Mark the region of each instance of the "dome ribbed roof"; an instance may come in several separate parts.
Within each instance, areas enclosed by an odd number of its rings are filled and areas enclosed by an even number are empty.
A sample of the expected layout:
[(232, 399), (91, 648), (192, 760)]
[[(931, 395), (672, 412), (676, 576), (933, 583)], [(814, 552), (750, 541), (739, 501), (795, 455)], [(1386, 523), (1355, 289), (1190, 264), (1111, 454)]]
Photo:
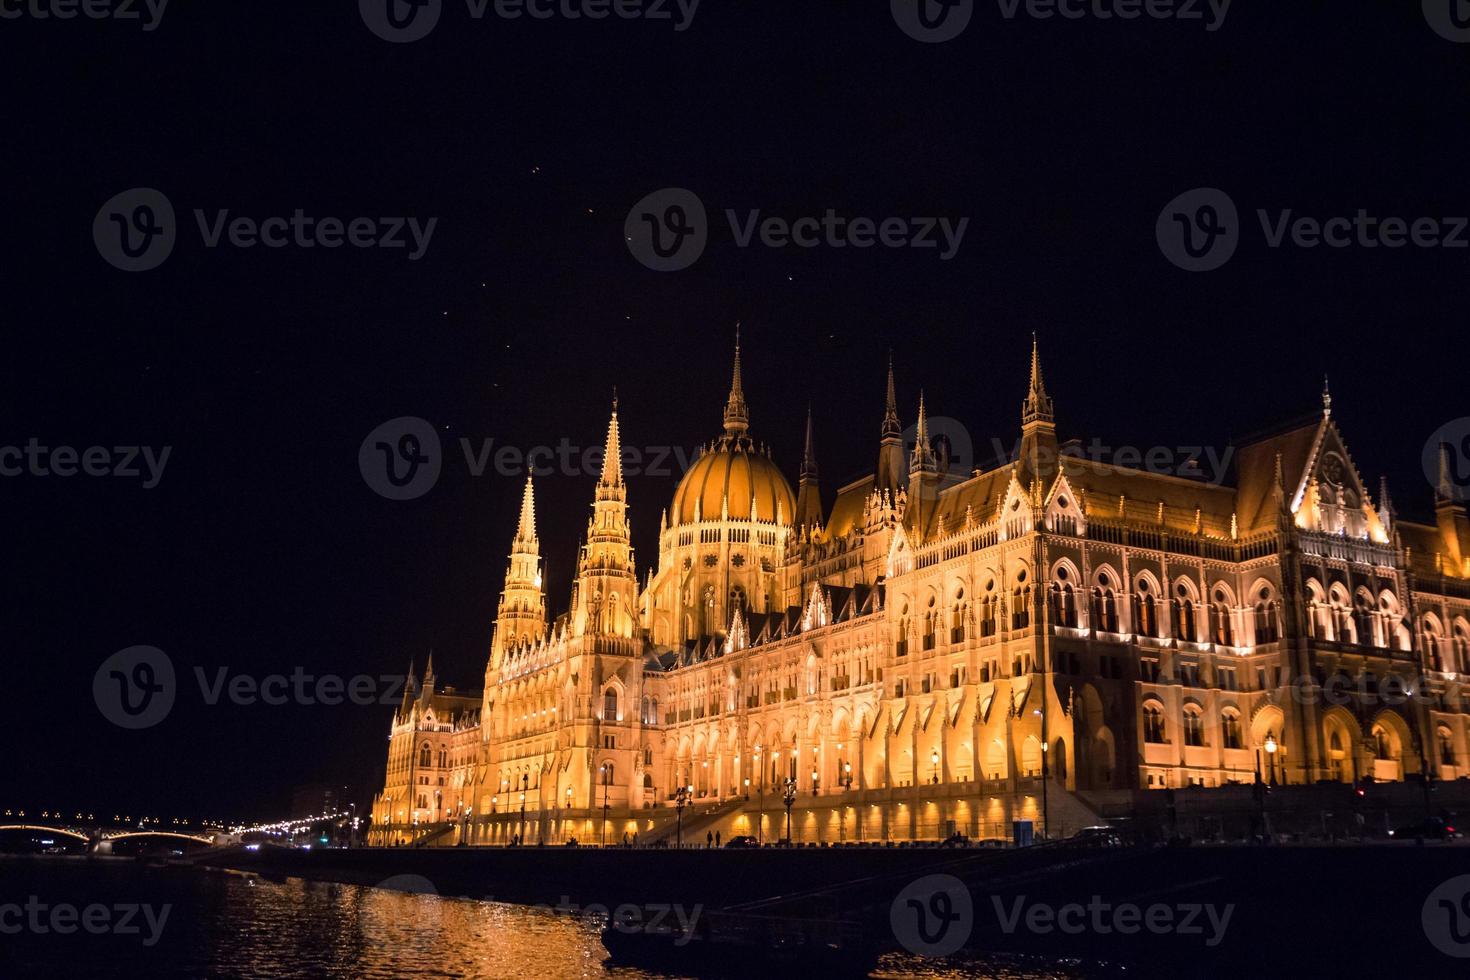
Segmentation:
[(790, 525), (795, 513), (795, 497), (786, 479), (772, 460), (744, 444), (723, 442), (699, 457), (682, 479), (674, 495), (671, 519), (672, 524), (694, 523), (697, 504), (703, 520), (719, 520), (724, 500), (728, 500), (729, 518), (737, 520), (750, 520), (753, 502), (761, 521), (776, 521), (778, 514), (782, 523)]

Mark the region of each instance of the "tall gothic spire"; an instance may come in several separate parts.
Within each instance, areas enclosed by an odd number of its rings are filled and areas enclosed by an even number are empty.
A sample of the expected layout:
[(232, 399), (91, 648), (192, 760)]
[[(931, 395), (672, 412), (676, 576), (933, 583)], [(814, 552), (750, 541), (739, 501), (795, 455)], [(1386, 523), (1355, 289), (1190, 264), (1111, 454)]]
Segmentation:
[(814, 434), (812, 412), (809, 404), (807, 415), (804, 448), (800, 474), (801, 480), (810, 477), (815, 478), (818, 474), (818, 467), (814, 451)]
[(529, 544), (534, 546), (537, 542), (535, 526), (534, 501), (532, 475), (528, 472), (521, 505), (519, 521), (515, 540), (517, 544)]
[(743, 434), (749, 428), (749, 414), (743, 390), (740, 348), (739, 323), (737, 324), (732, 383), (724, 414), (724, 426), (728, 435), (735, 436)]
[(1036, 336), (1033, 332), (1033, 346), (1031, 355), (1029, 388), (1027, 396), (1023, 402), (1022, 417), (1023, 426), (1041, 422), (1050, 423), (1054, 421), (1052, 400), (1046, 391), (1039, 356), (1039, 350)]
[(1332, 401), (1328, 376), (1324, 373), (1323, 383), (1322, 396), (1323, 413), (1324, 417), (1330, 417), (1331, 413)]
[(911, 470), (919, 470), (927, 472), (934, 472), (937, 466), (928, 431), (927, 418), (923, 393), (921, 389), (915, 439), (915, 443), (910, 464)]
[(814, 528), (820, 525), (823, 519), (818, 477), (818, 469), (814, 449), (814, 428), (811, 410), (809, 405), (807, 415), (805, 441), (796, 506), (795, 523), (798, 527)]
[(884, 437), (901, 435), (902, 429), (897, 413), (896, 402), (896, 392), (892, 356), (890, 351), (888, 363), (885, 413), (881, 432)]
[(599, 483), (600, 487), (619, 487), (623, 485), (623, 474), (621, 462), (621, 451), (617, 409), (618, 403), (616, 393), (613, 394), (612, 411), (607, 434), (601, 475)]
[(888, 362), (885, 412), (881, 429), (881, 437), (874, 489), (895, 495), (907, 482), (906, 462), (904, 457), (902, 428), (897, 414), (893, 360), (890, 350)]

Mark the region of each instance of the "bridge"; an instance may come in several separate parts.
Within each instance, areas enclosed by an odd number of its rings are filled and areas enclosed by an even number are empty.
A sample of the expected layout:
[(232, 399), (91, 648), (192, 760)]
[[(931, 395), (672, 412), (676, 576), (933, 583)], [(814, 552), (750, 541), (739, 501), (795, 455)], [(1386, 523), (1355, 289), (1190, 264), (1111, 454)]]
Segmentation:
[(223, 832), (215, 832), (196, 834), (170, 830), (134, 829), (113, 829), (29, 823), (0, 823), (0, 833), (11, 832), (29, 832), (63, 836), (87, 843), (89, 853), (102, 854), (111, 853), (114, 843), (125, 840), (141, 838), (157, 838), (187, 841), (203, 845), (214, 845), (224, 843), (234, 836)]

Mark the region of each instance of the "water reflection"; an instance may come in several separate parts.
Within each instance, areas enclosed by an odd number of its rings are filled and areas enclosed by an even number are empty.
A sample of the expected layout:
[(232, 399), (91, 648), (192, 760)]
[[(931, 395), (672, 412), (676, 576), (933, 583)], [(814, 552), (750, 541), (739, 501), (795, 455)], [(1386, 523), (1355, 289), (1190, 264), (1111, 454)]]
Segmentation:
[[(0, 942), (0, 976), (59, 977), (147, 976), (152, 980), (187, 977), (274, 978), (297, 977), (385, 980), (429, 978), (568, 980), (609, 977), (642, 980), (668, 976), (607, 964), (598, 918), (488, 901), (436, 896), (427, 881), (406, 876), (391, 883), (402, 891), (290, 879), (273, 881), (240, 874), (202, 872), (186, 868), (150, 869), (132, 861), (0, 861), (0, 903), (21, 901), (31, 895), (46, 903), (148, 903), (172, 910), (160, 942), (145, 949), (136, 937), (24, 932)], [(913, 957), (886, 956), (870, 976), (900, 980), (1034, 980), (1084, 977), (1082, 971), (1028, 962), (932, 962)]]

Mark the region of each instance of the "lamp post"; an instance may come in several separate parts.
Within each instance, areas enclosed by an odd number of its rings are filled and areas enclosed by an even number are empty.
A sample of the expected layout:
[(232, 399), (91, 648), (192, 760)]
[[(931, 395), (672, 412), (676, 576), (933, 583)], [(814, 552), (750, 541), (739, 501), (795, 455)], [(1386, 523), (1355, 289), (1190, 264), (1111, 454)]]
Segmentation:
[(608, 797), (611, 775), (605, 762), (600, 768), (604, 791), (603, 815), (599, 838), (599, 847), (605, 847), (605, 838), (608, 815)]
[(522, 779), (522, 787), (520, 795), (521, 812), (520, 821), (520, 826), (518, 832), (518, 836), (523, 842), (526, 818), (526, 798), (529, 787), (529, 774), (523, 774)]
[(1043, 836), (1049, 838), (1050, 827), (1049, 822), (1048, 790), (1049, 774), (1048, 760), (1049, 756), (1049, 742), (1043, 741), (1041, 746), (1042, 754), (1042, 768)]
[(783, 796), (786, 812), (786, 843), (793, 844), (791, 832), (791, 810), (797, 796), (796, 781), (795, 777), (788, 777), (786, 781)]
[(568, 812), (562, 815), (562, 824), (564, 836), (570, 837), (566, 829), (570, 819), (570, 811), (572, 807), (573, 799), (573, 790), (571, 786), (567, 786), (565, 794), (565, 802), (564, 809)]
[(693, 787), (682, 785), (676, 790), (675, 799), (677, 828), (676, 829), (676, 848), (682, 848), (682, 811), (690, 802), (690, 797)]
[(764, 805), (764, 769), (761, 765), (761, 747), (757, 744), (754, 759), (760, 772), (759, 787), (760, 804), (757, 825), (757, 840), (759, 846), (763, 841)]
[(1273, 788), (1277, 785), (1276, 776), (1276, 756), (1279, 746), (1273, 733), (1268, 731), (1264, 744), (1268, 759), (1269, 777), (1269, 785)]
[(937, 785), (939, 781), (938, 767), (939, 763), (939, 754), (937, 749), (931, 751), (931, 762), (932, 770), (931, 783)]

